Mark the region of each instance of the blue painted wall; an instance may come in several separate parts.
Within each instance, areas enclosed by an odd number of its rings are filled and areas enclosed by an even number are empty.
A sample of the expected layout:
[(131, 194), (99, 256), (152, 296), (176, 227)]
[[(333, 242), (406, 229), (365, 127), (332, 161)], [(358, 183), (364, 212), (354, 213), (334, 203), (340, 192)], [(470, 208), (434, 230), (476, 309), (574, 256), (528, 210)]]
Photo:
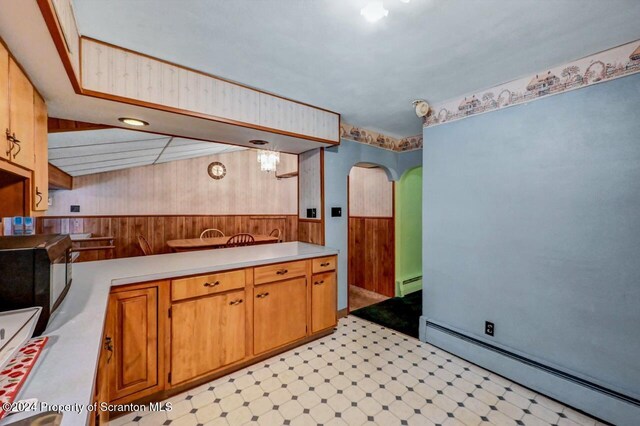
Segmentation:
[[(347, 195), (347, 177), (352, 167), (359, 162), (364, 162), (378, 164), (384, 168), (390, 180), (397, 180), (407, 170), (422, 164), (422, 151), (416, 151), (401, 153), (390, 151), (343, 139), (340, 145), (325, 149), (325, 174), (325, 245), (341, 250), (338, 259), (338, 309), (345, 309), (347, 305), (348, 236)], [(331, 217), (331, 207), (342, 207), (342, 217)]]
[[(424, 130), (423, 231), (424, 318), (633, 397), (640, 398), (640, 180), (640, 74), (586, 88)], [(485, 319), (495, 322), (495, 337), (485, 336), (483, 330)]]

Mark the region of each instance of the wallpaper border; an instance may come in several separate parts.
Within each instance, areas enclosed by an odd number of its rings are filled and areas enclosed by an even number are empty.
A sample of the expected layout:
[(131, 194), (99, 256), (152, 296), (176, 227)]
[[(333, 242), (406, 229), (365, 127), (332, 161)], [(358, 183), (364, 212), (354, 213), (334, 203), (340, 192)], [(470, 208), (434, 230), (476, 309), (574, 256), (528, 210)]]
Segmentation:
[(422, 134), (401, 138), (397, 138), (377, 132), (348, 124), (343, 122), (340, 126), (340, 138), (357, 142), (392, 151), (399, 152), (412, 151), (422, 149), (423, 143), (423, 139)]
[(635, 41), (607, 50), (543, 71), (531, 76), (518, 79), (434, 105), (428, 116), (423, 119), (423, 128), (431, 127), (463, 119), (467, 117), (497, 110), (524, 103), (541, 98), (573, 90), (640, 72), (640, 39)]

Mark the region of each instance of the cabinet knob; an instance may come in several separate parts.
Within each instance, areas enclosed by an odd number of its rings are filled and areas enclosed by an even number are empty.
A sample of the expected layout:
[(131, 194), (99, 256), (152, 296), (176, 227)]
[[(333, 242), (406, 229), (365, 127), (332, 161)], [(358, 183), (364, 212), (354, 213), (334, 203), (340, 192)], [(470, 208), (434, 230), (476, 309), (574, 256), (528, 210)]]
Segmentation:
[(324, 262), (319, 265), (322, 267), (326, 267), (330, 265), (330, 262)]
[(320, 280), (322, 281), (318, 281), (314, 282), (314, 285), (320, 285), (324, 284), (324, 280)]
[(215, 287), (219, 285), (220, 285), (220, 281), (216, 281), (212, 283), (208, 282), (205, 282), (203, 285), (206, 287)]
[(235, 300), (234, 300), (230, 302), (229, 301), (229, 305), (238, 305), (242, 303), (243, 303), (243, 299), (237, 299)]
[(259, 299), (267, 297), (269, 294), (269, 292), (263, 292), (265, 293), (261, 293), (257, 295), (256, 294), (256, 298), (261, 298)]
[(288, 273), (288, 270), (286, 269), (282, 269), (275, 272), (279, 275), (284, 275)]

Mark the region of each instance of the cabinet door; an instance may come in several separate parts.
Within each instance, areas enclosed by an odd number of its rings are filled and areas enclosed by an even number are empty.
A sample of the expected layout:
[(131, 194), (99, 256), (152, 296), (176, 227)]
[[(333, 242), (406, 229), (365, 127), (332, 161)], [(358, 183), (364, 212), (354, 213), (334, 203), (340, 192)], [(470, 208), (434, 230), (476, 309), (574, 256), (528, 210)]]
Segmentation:
[(11, 153), (11, 160), (17, 164), (33, 171), (34, 161), (34, 104), (33, 100), (34, 92), (33, 87), (27, 77), (15, 62), (10, 57), (9, 62), (9, 85), (10, 131), (19, 141), (13, 149)]
[(9, 127), (9, 78), (8, 74), (9, 70), (9, 56), (7, 51), (2, 43), (0, 43), (0, 143), (0, 158), (9, 159), (9, 155), (8, 152), (11, 147), (10, 143), (6, 138), (6, 131)]
[(292, 342), (305, 336), (307, 331), (306, 320), (307, 315), (306, 278), (299, 278), (270, 284), (265, 284), (254, 288), (254, 351), (256, 355), (266, 351)]
[(34, 93), (34, 109), (35, 115), (34, 128), (35, 162), (33, 184), (33, 209), (37, 211), (46, 211), (48, 207), (48, 147), (47, 108), (43, 99), (36, 93)]
[(158, 383), (158, 287), (118, 292), (110, 295), (109, 310), (111, 326), (111, 340), (113, 344), (113, 350), (112, 357), (109, 361), (109, 399), (112, 401), (154, 386)]
[(337, 308), (336, 275), (334, 271), (329, 273), (319, 274), (313, 275), (312, 281), (311, 302), (312, 333), (317, 332), (335, 326), (337, 322)]
[(171, 385), (178, 384), (210, 372), (218, 368), (240, 360), (245, 357), (245, 332), (246, 304), (244, 300), (245, 294), (243, 290), (217, 295), (209, 296), (193, 300), (173, 304), (171, 315)]

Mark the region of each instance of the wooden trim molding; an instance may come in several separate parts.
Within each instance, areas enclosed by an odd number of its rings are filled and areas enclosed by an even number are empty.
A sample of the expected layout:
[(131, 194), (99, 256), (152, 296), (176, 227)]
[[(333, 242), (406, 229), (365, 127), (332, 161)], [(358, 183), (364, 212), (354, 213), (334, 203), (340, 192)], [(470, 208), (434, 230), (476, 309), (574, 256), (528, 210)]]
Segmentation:
[(49, 184), (49, 188), (54, 189), (69, 190), (73, 190), (73, 177), (67, 173), (50, 163), (48, 165)]
[(348, 308), (343, 308), (345, 309), (338, 310), (337, 315), (338, 319), (344, 318), (348, 316), (349, 310)]
[(322, 245), (325, 245), (325, 235), (326, 229), (325, 222), (326, 218), (325, 203), (325, 195), (324, 172), (324, 156), (325, 152), (324, 148), (320, 148), (320, 180), (321, 202), (321, 235)]
[(96, 130), (112, 128), (112, 126), (78, 121), (51, 117), (48, 117), (48, 133), (72, 132), (73, 131)]
[(67, 46), (61, 25), (58, 20), (55, 9), (51, 0), (37, 0), (37, 3), (54, 43), (73, 88), (76, 93), (81, 94), (82, 90), (80, 83), (80, 77), (76, 74)]

